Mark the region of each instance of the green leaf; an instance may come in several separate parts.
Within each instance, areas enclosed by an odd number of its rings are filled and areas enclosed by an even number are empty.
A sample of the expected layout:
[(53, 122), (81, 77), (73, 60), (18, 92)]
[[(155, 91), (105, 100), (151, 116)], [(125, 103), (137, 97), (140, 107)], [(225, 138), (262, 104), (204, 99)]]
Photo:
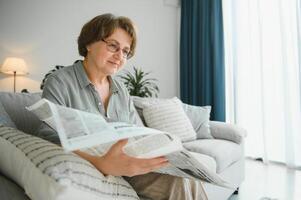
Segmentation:
[(145, 78), (151, 73), (149, 72), (145, 72), (140, 68), (133, 66), (133, 73), (127, 70), (123, 73), (125, 74), (119, 75), (119, 76), (127, 88), (130, 94), (130, 95), (144, 97), (151, 97), (153, 96), (158, 97), (159, 89), (156, 83), (154, 83), (158, 80), (154, 78)]

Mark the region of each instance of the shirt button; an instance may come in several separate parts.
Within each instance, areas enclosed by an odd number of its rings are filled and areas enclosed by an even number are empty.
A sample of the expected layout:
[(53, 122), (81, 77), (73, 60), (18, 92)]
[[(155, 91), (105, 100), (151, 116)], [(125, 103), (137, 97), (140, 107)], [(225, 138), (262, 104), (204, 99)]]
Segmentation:
[(100, 101), (98, 104), (99, 105), (101, 105)]

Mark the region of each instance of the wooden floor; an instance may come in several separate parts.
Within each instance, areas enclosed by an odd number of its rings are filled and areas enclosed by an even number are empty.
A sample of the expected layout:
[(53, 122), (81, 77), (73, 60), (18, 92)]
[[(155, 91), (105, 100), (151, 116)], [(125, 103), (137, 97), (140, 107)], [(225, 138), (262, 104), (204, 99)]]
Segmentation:
[(239, 195), (232, 195), (228, 200), (301, 200), (301, 171), (299, 170), (288, 169), (283, 165), (273, 163), (268, 165), (266, 165), (261, 162), (250, 159), (246, 159), (246, 176), (244, 181), (240, 188)]

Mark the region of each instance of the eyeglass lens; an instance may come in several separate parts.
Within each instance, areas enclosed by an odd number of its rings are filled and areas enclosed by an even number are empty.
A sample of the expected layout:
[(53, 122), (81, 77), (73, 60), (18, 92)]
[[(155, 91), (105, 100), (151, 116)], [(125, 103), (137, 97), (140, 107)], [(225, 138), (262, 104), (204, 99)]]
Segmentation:
[[(113, 41), (109, 41), (101, 40), (104, 41), (107, 45), (107, 50), (108, 50), (113, 53), (115, 53), (119, 51), (120, 50), (120, 46), (117, 42)], [(130, 57), (130, 50), (126, 49), (122, 49), (122, 54), (124, 58), (126, 58)]]

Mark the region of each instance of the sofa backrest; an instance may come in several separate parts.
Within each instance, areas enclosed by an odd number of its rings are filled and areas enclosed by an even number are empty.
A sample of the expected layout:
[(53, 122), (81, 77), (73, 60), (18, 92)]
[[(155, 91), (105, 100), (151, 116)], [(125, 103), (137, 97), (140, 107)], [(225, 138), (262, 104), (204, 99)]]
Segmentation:
[(18, 93), (4, 92), (0, 92), (0, 101), (4, 108), (6, 112), (19, 130), (32, 135), (35, 135), (36, 133), (37, 128), (41, 125), (42, 122), (32, 113), (26, 110), (25, 106), (29, 106), (41, 99), (41, 93)]

